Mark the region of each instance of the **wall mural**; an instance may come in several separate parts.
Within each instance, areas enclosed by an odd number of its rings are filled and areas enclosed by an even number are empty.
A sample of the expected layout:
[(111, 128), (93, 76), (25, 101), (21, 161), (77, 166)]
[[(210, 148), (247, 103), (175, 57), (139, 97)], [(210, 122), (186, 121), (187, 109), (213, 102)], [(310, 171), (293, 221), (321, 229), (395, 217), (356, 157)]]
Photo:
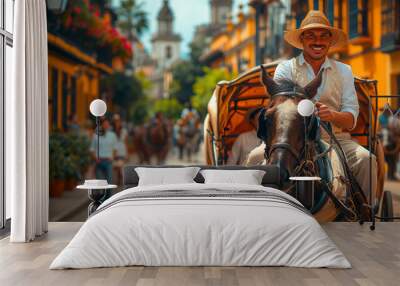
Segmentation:
[[(102, 179), (110, 186), (102, 200), (123, 189), (123, 166), (128, 165), (243, 165), (265, 164), (272, 153), (268, 141), (276, 135), (276, 118), (266, 122), (269, 139), (265, 139), (260, 132), (261, 113), (272, 102), (268, 88), (272, 83), (263, 83), (260, 64), (264, 64), (264, 75), (273, 78), (276, 67), (280, 61), (299, 55), (301, 51), (284, 41), (283, 31), (299, 28), (309, 9), (324, 11), (330, 24), (345, 30), (350, 26), (352, 42), (345, 47), (332, 47), (328, 56), (350, 65), (357, 79), (355, 83), (360, 106), (360, 113), (356, 127), (352, 132), (353, 140), (368, 148), (372, 137), (377, 146), (373, 146), (378, 162), (378, 200), (383, 196), (383, 188), (396, 189), (399, 172), (400, 100), (395, 97), (383, 97), (375, 100), (375, 95), (400, 95), (400, 66), (394, 54), (400, 43), (395, 21), (399, 16), (389, 0), (380, 5), (373, 3), (382, 15), (382, 31), (375, 36), (376, 29), (366, 29), (364, 24), (359, 27), (349, 20), (349, 14), (359, 18), (359, 23), (370, 23), (363, 7), (349, 7), (334, 1), (320, 7), (317, 1), (273, 1), (267, 5), (252, 1), (185, 1), (187, 6), (179, 6), (176, 1), (160, 0), (145, 1), (129, 0), (112, 1), (102, 0), (69, 0), (64, 11), (48, 11), (49, 83), (50, 221), (86, 220), (87, 193), (76, 188), (87, 180)], [(189, 8), (198, 9), (199, 15), (189, 20), (184, 11)], [(373, 132), (369, 136), (369, 99), (372, 103)], [(374, 58), (366, 52), (359, 52), (359, 47), (366, 51), (373, 48)], [(301, 131), (302, 136), (310, 136), (315, 130)], [(371, 43), (381, 42), (380, 48)], [(328, 210), (323, 216), (332, 217)], [(100, 200), (90, 197), (94, 204)], [(287, 174), (294, 174), (290, 167)]]

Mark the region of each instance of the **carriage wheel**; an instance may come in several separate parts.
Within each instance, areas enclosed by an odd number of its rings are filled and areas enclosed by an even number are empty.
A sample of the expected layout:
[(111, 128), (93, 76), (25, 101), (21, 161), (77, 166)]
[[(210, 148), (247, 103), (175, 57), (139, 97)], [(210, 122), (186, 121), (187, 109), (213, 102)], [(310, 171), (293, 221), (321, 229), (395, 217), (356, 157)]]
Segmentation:
[[(385, 190), (383, 194), (382, 200), (381, 213), (381, 217), (383, 217), (384, 218), (380, 220), (386, 222), (390, 221), (393, 221), (393, 219), (389, 219), (391, 217), (393, 217), (393, 204), (392, 193), (389, 191)], [(389, 218), (387, 219), (385, 219), (387, 217)]]

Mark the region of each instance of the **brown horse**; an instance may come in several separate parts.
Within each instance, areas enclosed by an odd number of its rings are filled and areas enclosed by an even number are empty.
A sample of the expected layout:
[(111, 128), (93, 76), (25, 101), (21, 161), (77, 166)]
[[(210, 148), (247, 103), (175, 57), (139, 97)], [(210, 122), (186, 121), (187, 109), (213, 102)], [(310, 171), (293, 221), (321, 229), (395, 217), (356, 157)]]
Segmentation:
[[(258, 136), (264, 141), (266, 164), (279, 166), (284, 191), (294, 195), (294, 186), (288, 177), (295, 176), (319, 176), (324, 179), (316, 185), (316, 192), (315, 203), (311, 211), (318, 221), (332, 221), (340, 215), (345, 215), (345, 219), (354, 220), (358, 218), (367, 219), (369, 213), (366, 209), (367, 201), (364, 194), (359, 192), (354, 195), (354, 190), (348, 186), (346, 176), (349, 175), (343, 163), (343, 155), (337, 147), (331, 148), (325, 143), (318, 139), (319, 125), (319, 119), (313, 116), (305, 120), (297, 113), (297, 105), (303, 99), (312, 99), (316, 94), (322, 80), (322, 72), (304, 88), (289, 80), (283, 80), (276, 83), (261, 67), (261, 80), (270, 98), (268, 107), (262, 109), (259, 115)], [(309, 140), (304, 139), (308, 136)]]
[(137, 127), (136, 126), (132, 141), (134, 152), (137, 154), (140, 164), (152, 164), (152, 158), (155, 157), (156, 159), (156, 164), (160, 165), (164, 164), (168, 154), (170, 147), (170, 132), (168, 126), (166, 122), (160, 122), (154, 121)]
[(146, 127), (143, 123), (142, 125), (135, 127), (132, 138), (133, 152), (137, 154), (139, 162), (137, 163), (142, 164), (150, 164), (151, 155), (145, 139), (146, 137), (147, 131)]
[(397, 180), (398, 178), (396, 177), (397, 165), (399, 159), (400, 147), (400, 118), (397, 114), (393, 115), (389, 118), (389, 122), (387, 128), (387, 143), (384, 148), (385, 158), (388, 165), (388, 180)]

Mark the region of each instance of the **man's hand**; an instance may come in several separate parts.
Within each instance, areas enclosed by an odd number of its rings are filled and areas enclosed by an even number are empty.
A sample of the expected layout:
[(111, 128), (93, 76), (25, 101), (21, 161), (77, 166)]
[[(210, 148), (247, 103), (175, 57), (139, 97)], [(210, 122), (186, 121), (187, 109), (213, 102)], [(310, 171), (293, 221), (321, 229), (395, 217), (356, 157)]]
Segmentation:
[(332, 110), (327, 106), (319, 102), (316, 102), (315, 107), (316, 105), (316, 109), (315, 114), (320, 117), (321, 120), (324, 121), (333, 123), (333, 122), (335, 119), (335, 111)]
[(354, 126), (353, 127), (354, 120), (354, 116), (349, 112), (339, 112), (331, 109), (327, 106), (317, 101), (315, 105), (316, 109), (315, 114), (320, 117), (321, 120), (324, 121), (329, 122), (340, 128), (347, 130), (351, 130)]

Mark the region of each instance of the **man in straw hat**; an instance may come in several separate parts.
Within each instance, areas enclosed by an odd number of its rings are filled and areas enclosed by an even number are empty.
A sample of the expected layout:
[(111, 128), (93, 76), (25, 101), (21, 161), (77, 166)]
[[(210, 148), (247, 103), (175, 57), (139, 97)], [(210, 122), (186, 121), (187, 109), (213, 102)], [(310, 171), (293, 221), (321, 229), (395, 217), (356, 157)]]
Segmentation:
[[(322, 82), (315, 97), (317, 114), (321, 120), (331, 123), (333, 131), (338, 139), (348, 159), (348, 163), (360, 186), (368, 196), (370, 190), (369, 181), (369, 151), (352, 140), (349, 131), (355, 127), (359, 110), (358, 102), (354, 84), (354, 78), (350, 66), (327, 57), (329, 49), (344, 46), (347, 42), (347, 36), (344, 31), (331, 26), (325, 15), (319, 11), (309, 11), (298, 29), (285, 32), (284, 39), (291, 45), (303, 51), (299, 56), (283, 62), (278, 65), (275, 72), (274, 80), (289, 79), (294, 81), (301, 86), (306, 86), (322, 69)], [(376, 160), (373, 156), (372, 165), (372, 191), (376, 190), (377, 179), (376, 170)], [(323, 133), (322, 138), (327, 139), (327, 135)]]

